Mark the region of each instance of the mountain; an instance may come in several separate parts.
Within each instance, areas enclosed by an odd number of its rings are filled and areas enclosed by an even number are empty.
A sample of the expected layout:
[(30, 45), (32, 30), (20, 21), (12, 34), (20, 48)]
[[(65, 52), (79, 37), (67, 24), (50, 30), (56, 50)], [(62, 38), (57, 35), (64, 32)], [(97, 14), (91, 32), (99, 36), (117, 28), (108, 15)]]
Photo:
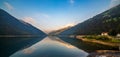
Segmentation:
[(50, 32), (49, 35), (57, 35), (66, 30), (72, 27), (70, 26), (63, 28)]
[(111, 34), (113, 34), (120, 33), (120, 5), (119, 5), (117, 6), (116, 6), (108, 10), (93, 17), (81, 23), (80, 23), (73, 27), (60, 33), (59, 35), (93, 35), (96, 34), (94, 35), (98, 34), (97, 35), (102, 33), (103, 32), (107, 32)]
[(6, 12), (4, 10), (0, 9), (0, 35), (45, 35), (45, 33), (33, 26), (32, 25), (25, 22), (17, 19)]
[(46, 35), (45, 33), (31, 25), (23, 21), (17, 19), (6, 12), (4, 10), (0, 9), (0, 55), (1, 53), (0, 57), (8, 57), (14, 53), (20, 50), (28, 47), (34, 44), (43, 39)]

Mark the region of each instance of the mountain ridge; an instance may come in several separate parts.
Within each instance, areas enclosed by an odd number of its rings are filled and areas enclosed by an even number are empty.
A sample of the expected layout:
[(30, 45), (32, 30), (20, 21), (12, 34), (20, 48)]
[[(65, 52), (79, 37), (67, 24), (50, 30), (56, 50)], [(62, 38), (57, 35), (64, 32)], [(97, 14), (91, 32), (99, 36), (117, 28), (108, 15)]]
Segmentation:
[(108, 32), (113, 31), (117, 33), (120, 33), (120, 22), (119, 24), (120, 20), (120, 10), (119, 12), (120, 8), (120, 5), (117, 6), (112, 8), (111, 8), (93, 17), (88, 19), (89, 20), (83, 21), (85, 22), (80, 23), (73, 27), (60, 33), (59, 35), (72, 35), (70, 34), (74, 35), (72, 34), (77, 35), (92, 35), (97, 34), (97, 35), (102, 33), (103, 32)]
[(29, 47), (38, 42), (42, 40), (46, 35), (44, 32), (38, 29), (30, 24), (23, 21), (19, 20), (16, 18), (12, 16), (8, 13), (5, 11), (1, 9), (0, 10), (0, 46), (1, 44), (0, 49), (0, 55), (1, 53), (0, 57), (8, 57), (14, 53), (22, 49)]
[(0, 35), (29, 35), (33, 34), (31, 35), (35, 34), (33, 35), (38, 35), (42, 34), (45, 35), (45, 33), (32, 25), (23, 21), (19, 20), (16, 18), (12, 16), (8, 13), (1, 9), (0, 10), (0, 27), (1, 25), (0, 29), (0, 33), (1, 31)]

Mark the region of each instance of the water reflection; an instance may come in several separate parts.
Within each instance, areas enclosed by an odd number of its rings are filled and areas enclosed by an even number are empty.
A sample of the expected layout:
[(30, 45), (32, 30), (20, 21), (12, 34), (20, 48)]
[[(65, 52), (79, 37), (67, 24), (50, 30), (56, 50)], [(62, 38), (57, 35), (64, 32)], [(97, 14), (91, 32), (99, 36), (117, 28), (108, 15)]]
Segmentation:
[(61, 40), (62, 38), (62, 40), (71, 44), (79, 48), (80, 49), (81, 49), (87, 52), (92, 52), (96, 50), (117, 50), (117, 48), (116, 47), (108, 46), (100, 44), (95, 43), (85, 42), (75, 38), (65, 37), (60, 37)]
[(118, 50), (118, 48), (117, 47), (109, 46), (104, 45), (95, 43), (87, 42), (85, 42), (75, 38), (65, 37), (58, 37), (61, 39), (66, 42), (71, 44), (79, 48), (80, 49), (81, 49), (87, 52), (92, 52), (96, 50)]
[(76, 47), (69, 44), (63, 41), (56, 37), (47, 37), (45, 38), (41, 41), (37, 43), (30, 47), (23, 50), (19, 51), (9, 57), (85, 57), (89, 54), (84, 51), (77, 48)]
[(0, 49), (0, 57), (8, 57), (19, 50), (29, 47), (37, 42), (38, 42), (44, 38), (46, 36), (40, 36), (39, 38), (37, 37), (32, 38), (34, 37), (9, 37), (5, 36), (7, 37), (0, 37), (0, 46), (1, 44)]

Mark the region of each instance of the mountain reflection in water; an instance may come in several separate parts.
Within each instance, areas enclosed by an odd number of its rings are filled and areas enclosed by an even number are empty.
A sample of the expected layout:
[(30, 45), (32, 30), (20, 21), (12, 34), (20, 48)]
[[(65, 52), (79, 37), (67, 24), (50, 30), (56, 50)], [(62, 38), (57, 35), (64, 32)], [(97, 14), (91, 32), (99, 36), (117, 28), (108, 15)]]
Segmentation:
[(76, 46), (73, 46), (63, 41), (57, 37), (47, 37), (45, 38), (41, 41), (35, 44), (30, 47), (23, 50), (17, 52), (10, 56), (11, 57), (87, 57), (88, 53), (75, 47)]

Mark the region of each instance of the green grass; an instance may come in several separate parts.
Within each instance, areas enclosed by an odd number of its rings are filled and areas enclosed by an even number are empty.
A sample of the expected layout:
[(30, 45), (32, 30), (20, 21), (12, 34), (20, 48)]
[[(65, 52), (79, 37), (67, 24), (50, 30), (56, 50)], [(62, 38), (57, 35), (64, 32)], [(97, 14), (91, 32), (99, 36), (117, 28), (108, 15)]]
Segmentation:
[(120, 39), (112, 39), (111, 42), (118, 43), (120, 43)]
[(88, 35), (90, 36), (85, 36), (82, 38), (86, 38), (91, 40), (92, 39), (98, 40), (106, 42), (111, 42), (116, 43), (120, 43), (120, 39), (115, 39), (115, 37), (108, 36), (104, 36), (98, 35), (100, 36), (96, 35)]

